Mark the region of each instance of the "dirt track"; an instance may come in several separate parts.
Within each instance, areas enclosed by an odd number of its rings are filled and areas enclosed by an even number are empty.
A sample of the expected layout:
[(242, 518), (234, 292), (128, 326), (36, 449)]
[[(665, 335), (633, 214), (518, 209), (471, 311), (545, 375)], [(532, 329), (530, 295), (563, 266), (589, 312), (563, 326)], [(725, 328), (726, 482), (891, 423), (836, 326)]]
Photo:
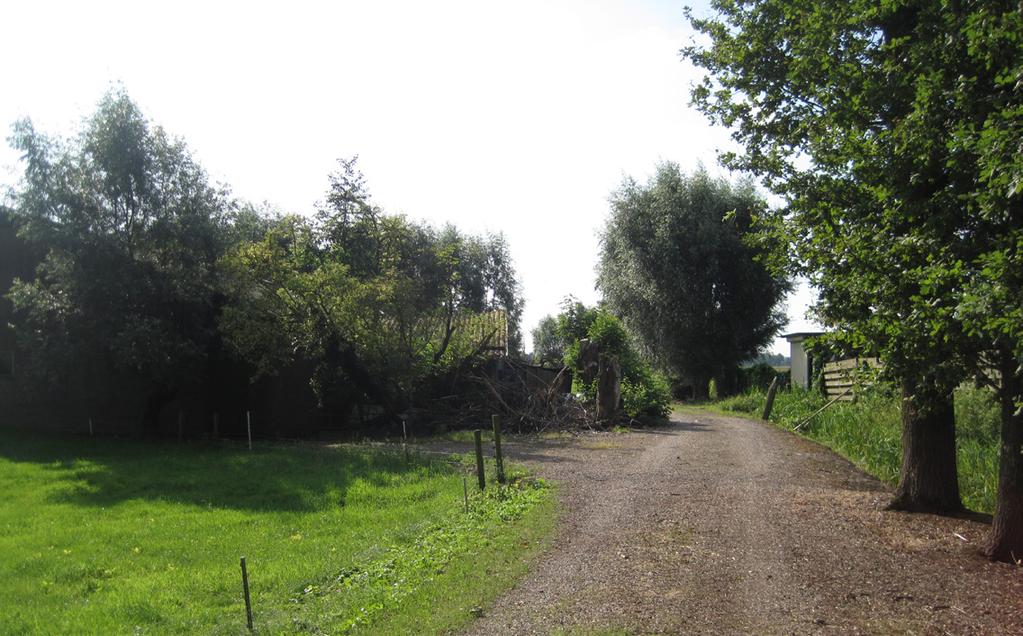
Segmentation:
[(766, 425), (737, 418), (702, 414), (677, 416), (670, 427), (623, 434), (585, 435), (569, 440), (506, 443), (510, 456), (558, 483), (564, 515), (552, 547), (522, 583), (501, 598), (468, 628), (471, 634), (624, 632), (628, 633), (787, 634), (796, 633), (1023, 634), (1023, 569), (987, 562), (978, 552), (988, 527), (972, 521), (882, 511), (890, 490), (821, 446)]

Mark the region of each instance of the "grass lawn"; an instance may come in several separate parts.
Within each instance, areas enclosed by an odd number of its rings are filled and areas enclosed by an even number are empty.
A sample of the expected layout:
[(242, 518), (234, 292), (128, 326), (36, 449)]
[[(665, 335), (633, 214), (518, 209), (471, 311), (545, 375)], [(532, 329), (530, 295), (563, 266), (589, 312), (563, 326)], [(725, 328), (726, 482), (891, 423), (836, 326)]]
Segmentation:
[(488, 487), (485, 496), (474, 494), (468, 515), (463, 509), (462, 468), (449, 463), (368, 450), (302, 445), (257, 445), (252, 451), (230, 444), (184, 445), (75, 437), (37, 437), (0, 431), (0, 634), (246, 633), (238, 556), (247, 556), (256, 633), (364, 633), (437, 632), (460, 626), (523, 574), (553, 527), (555, 507), (551, 489), (522, 475), (508, 488)]
[[(893, 485), (897, 483), (901, 464), (901, 421), (899, 399), (893, 394), (876, 393), (866, 395), (855, 403), (839, 402), (812, 418), (798, 432), (825, 445), (848, 458), (869, 473)], [(957, 449), (957, 463), (962, 501), (970, 510), (993, 513), (997, 491), (1000, 423), (998, 409), (989, 390), (963, 386), (955, 394)], [(790, 390), (778, 392), (770, 420), (790, 430), (827, 403), (826, 399), (817, 391)], [(762, 391), (753, 391), (707, 406), (716, 410), (736, 412), (759, 418), (767, 398)]]

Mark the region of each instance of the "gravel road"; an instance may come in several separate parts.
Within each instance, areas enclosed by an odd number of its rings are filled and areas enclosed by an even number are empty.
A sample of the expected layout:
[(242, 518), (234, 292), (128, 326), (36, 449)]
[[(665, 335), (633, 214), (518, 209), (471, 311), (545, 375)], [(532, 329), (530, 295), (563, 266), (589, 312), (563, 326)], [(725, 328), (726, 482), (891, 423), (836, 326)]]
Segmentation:
[(564, 513), (551, 548), (518, 586), (503, 596), (468, 628), (470, 634), (704, 633), (709, 634), (1023, 634), (1023, 568), (990, 563), (978, 553), (988, 527), (975, 521), (883, 511), (891, 490), (821, 446), (763, 423), (703, 413), (675, 416), (670, 426), (621, 434), (586, 434), (567, 440), (508, 440), (507, 455), (557, 483)]

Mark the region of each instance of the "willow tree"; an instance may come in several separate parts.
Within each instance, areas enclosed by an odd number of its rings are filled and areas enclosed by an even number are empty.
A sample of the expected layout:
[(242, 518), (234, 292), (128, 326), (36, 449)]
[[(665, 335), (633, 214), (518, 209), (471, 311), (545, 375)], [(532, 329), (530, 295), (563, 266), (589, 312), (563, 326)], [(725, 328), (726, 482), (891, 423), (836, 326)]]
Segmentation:
[(611, 213), (601, 237), (601, 253), (598, 269), (598, 285), (607, 304), (641, 340), (647, 353), (671, 372), (690, 381), (697, 397), (705, 396), (710, 379), (715, 379), (719, 389), (727, 393), (734, 385), (738, 364), (760, 352), (785, 324), (786, 318), (778, 306), (791, 287), (788, 276), (772, 273), (761, 257), (769, 255), (764, 247), (754, 247), (745, 239), (755, 217), (764, 213), (766, 205), (750, 183), (731, 184), (700, 171), (684, 176), (676, 164), (664, 163), (646, 185), (628, 178), (611, 197)]

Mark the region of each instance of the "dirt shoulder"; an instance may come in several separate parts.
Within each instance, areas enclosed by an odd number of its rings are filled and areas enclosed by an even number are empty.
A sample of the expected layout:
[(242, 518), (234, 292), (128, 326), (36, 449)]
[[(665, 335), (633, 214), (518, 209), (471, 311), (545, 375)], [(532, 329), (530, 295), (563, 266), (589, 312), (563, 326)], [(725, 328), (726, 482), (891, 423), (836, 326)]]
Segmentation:
[(669, 427), (623, 434), (593, 434), (567, 440), (508, 441), (508, 455), (558, 484), (563, 514), (553, 545), (518, 586), (503, 596), (468, 628), (471, 634), (624, 632), (629, 633), (726, 633), (1023, 634), (1023, 569), (987, 561), (978, 552), (989, 527), (974, 521), (883, 511), (890, 489), (821, 446), (765, 424), (708, 413), (677, 416)]

